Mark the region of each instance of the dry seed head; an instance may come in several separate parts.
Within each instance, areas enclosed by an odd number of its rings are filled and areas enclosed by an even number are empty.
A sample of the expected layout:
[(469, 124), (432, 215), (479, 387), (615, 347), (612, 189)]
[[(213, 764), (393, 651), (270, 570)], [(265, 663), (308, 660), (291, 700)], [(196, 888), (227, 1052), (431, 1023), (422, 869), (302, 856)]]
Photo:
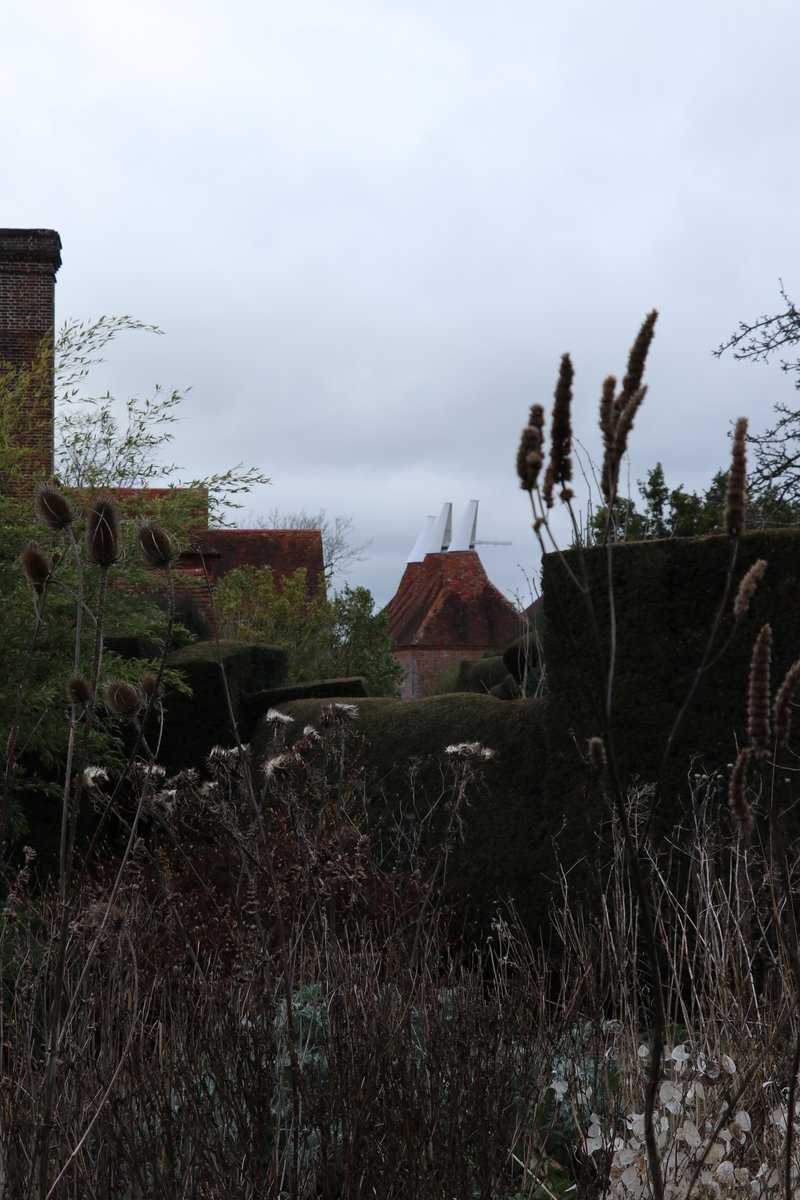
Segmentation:
[(648, 353), (654, 334), (654, 329), (658, 314), (657, 310), (652, 310), (645, 318), (629, 353), (628, 365), (619, 400), (621, 412), (635, 393), (640, 390)]
[(552, 463), (550, 463), (546, 470), (542, 492), (544, 500), (548, 508), (552, 508), (554, 503), (553, 496), (553, 492), (554, 480)]
[(110, 711), (119, 717), (132, 718), (139, 712), (142, 703), (140, 694), (134, 686), (124, 680), (110, 680), (102, 689), (103, 698)]
[(540, 430), (533, 426), (529, 425), (522, 430), (517, 454), (516, 467), (521, 488), (529, 492), (535, 488), (543, 460), (541, 452), (542, 439)]
[(35, 501), (35, 508), (37, 516), (53, 531), (61, 531), (67, 528), (75, 518), (70, 506), (65, 497), (50, 485), (44, 485), (38, 490)]
[(770, 624), (765, 624), (757, 636), (752, 653), (748, 685), (747, 727), (751, 750), (755, 757), (764, 758), (769, 755), (770, 745), (770, 672), (771, 662), (772, 632)]
[(543, 405), (536, 403), (531, 406), (529, 414), (529, 425), (539, 430), (540, 434), (543, 434), (545, 415)]
[(633, 426), (635, 416), (647, 392), (647, 387), (645, 386), (636, 391), (619, 414), (615, 430), (614, 460), (615, 482), (617, 477), (620, 463), (627, 450), (627, 442), (629, 433)]
[(753, 829), (753, 819), (751, 807), (746, 795), (746, 784), (747, 768), (750, 757), (750, 749), (745, 747), (740, 750), (730, 777), (728, 802), (731, 813), (738, 824), (744, 837), (749, 840)]
[(157, 676), (149, 672), (142, 676), (140, 683), (140, 688), (142, 693), (147, 700), (153, 701), (157, 700), (159, 693), (159, 685)]
[(145, 524), (140, 528), (138, 536), (141, 549), (149, 565), (157, 569), (162, 569), (168, 566), (174, 556), (174, 548), (170, 536), (162, 527), (151, 522)]
[(616, 380), (614, 376), (609, 376), (604, 380), (600, 402), (599, 423), (603, 439), (604, 451), (604, 458), (601, 479), (601, 485), (606, 503), (610, 504), (615, 490), (613, 465), (614, 457), (615, 434), (617, 418), (615, 407), (614, 395), (616, 386)]
[(66, 687), (66, 691), (68, 702), (75, 705), (83, 706), (89, 703), (91, 699), (91, 689), (89, 684), (83, 676), (75, 674), (68, 681)]
[(50, 576), (52, 566), (39, 549), (36, 543), (30, 542), (22, 552), (21, 560), (26, 577), (37, 594), (41, 595)]
[(552, 476), (552, 484), (567, 484), (572, 477), (571, 452), (571, 441), (572, 437), (571, 418), (572, 387), (574, 371), (569, 354), (564, 354), (561, 360), (558, 379), (555, 391), (551, 427), (551, 450), (548, 476)]
[(588, 739), (588, 754), (590, 763), (593, 770), (598, 774), (602, 773), (605, 769), (607, 765), (607, 761), (604, 743), (600, 737), (594, 736)]
[(747, 614), (751, 600), (759, 583), (763, 576), (767, 565), (767, 561), (759, 558), (751, 566), (741, 580), (734, 602), (733, 609), (734, 620), (738, 622)]
[(791, 724), (791, 706), (794, 689), (800, 677), (800, 658), (792, 664), (787, 672), (776, 696), (774, 715), (775, 738), (778, 746), (785, 745), (788, 741)]
[(731, 466), (727, 483), (725, 520), (726, 530), (730, 537), (737, 537), (744, 531), (745, 525), (746, 497), (746, 439), (748, 423), (747, 418), (739, 418), (736, 423), (733, 441)]
[(118, 519), (115, 505), (109, 499), (101, 499), (94, 502), (89, 511), (88, 516), (87, 536), (90, 559), (104, 570), (108, 569), (116, 562), (119, 555), (118, 536)]

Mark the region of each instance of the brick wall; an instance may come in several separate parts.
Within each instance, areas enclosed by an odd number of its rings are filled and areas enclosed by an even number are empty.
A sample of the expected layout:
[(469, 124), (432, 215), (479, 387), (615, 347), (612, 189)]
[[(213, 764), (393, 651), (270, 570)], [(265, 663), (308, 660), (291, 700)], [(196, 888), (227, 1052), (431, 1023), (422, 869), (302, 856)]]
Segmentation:
[[(12, 445), (22, 451), (16, 475), (4, 481), (5, 488), (20, 497), (32, 495), (37, 484), (53, 474), (53, 373), (52, 352), (38, 361), (36, 371), (30, 371), (44, 338), (53, 336), (55, 276), (61, 263), (59, 234), (51, 230), (0, 229), (0, 380), (19, 385), (10, 389), (15, 397), (11, 411), (0, 415)], [(23, 387), (19, 387), (20, 369), (26, 373)]]
[(441, 649), (415, 648), (394, 651), (394, 658), (404, 667), (405, 675), (401, 684), (401, 699), (419, 699), (431, 694), (430, 690), (433, 683), (442, 672), (452, 666), (457, 666), (464, 659), (478, 659), (483, 655), (483, 650), (441, 648)]

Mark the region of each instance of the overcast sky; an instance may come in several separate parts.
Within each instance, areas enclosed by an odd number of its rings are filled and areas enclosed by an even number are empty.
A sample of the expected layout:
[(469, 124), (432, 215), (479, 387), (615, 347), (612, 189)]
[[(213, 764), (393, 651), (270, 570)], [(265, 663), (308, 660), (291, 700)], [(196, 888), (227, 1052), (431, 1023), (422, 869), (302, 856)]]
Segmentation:
[(651, 387), (631, 440), (632, 481), (660, 458), (670, 483), (702, 488), (728, 458), (728, 423), (741, 414), (763, 429), (775, 400), (792, 400), (791, 383), (778, 368), (714, 359), (711, 352), (743, 319), (779, 310), (778, 279), (800, 295), (798, 239), (800, 6), (793, 0), (607, 0), (423, 0), (213, 0), (47, 0), (34, 6), (2, 0), (0, 95), (0, 226), (56, 228), (64, 242), (56, 295), (57, 320), (125, 312), (163, 327), (165, 338), (129, 333), (113, 346), (101, 381), (120, 395), (191, 385), (170, 453), (190, 478), (243, 462), (259, 466), (273, 482), (246, 499), (243, 516), (279, 507), (351, 516), (357, 540), (373, 539), (368, 558), (348, 578), (370, 587), (381, 605), (391, 597), (425, 514), (480, 499), (478, 537), (514, 543), (479, 550), (490, 576), (506, 594), (526, 593), (524, 570), (538, 576), (538, 557), (513, 463), (520, 429), (533, 400), (550, 403), (560, 354), (569, 349), (576, 369), (575, 431), (594, 455), (599, 385), (607, 372), (623, 373), (628, 346), (648, 308), (661, 311), (647, 379)]

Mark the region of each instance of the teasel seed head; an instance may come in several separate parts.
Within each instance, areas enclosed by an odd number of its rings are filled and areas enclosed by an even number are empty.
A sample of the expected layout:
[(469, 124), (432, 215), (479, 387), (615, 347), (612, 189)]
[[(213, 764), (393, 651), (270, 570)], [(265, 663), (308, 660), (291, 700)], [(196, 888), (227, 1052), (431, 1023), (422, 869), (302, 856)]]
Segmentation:
[(87, 534), (89, 554), (92, 561), (104, 570), (109, 569), (119, 558), (119, 536), (117, 510), (113, 502), (107, 499), (99, 499), (92, 504), (88, 514)]
[(174, 556), (174, 548), (170, 536), (162, 527), (154, 523), (150, 522), (141, 526), (138, 536), (140, 546), (145, 558), (150, 566), (157, 569), (162, 569), (168, 567)]
[(749, 840), (753, 830), (753, 819), (752, 810), (746, 795), (746, 783), (747, 769), (751, 753), (750, 748), (744, 747), (739, 752), (730, 777), (728, 803), (732, 816), (738, 824), (745, 839)]
[(27, 578), (37, 595), (41, 595), (51, 573), (52, 565), (42, 553), (35, 542), (30, 542), (22, 552), (21, 560), (25, 574)]
[(727, 483), (725, 524), (728, 535), (733, 538), (740, 536), (745, 527), (746, 495), (746, 439), (748, 423), (747, 418), (738, 418), (735, 427), (733, 441), (731, 466)]
[(759, 758), (767, 758), (770, 751), (770, 672), (771, 664), (772, 632), (770, 624), (765, 624), (757, 636), (752, 653), (748, 685), (748, 702), (747, 711), (748, 735), (753, 756)]
[(126, 681), (120, 680), (111, 680), (104, 685), (102, 692), (104, 702), (112, 713), (117, 716), (130, 719), (136, 716), (142, 705), (141, 695), (135, 687)]
[(595, 736), (588, 738), (588, 755), (590, 764), (594, 772), (601, 774), (605, 769), (607, 765), (607, 761), (604, 743), (600, 737)]
[(158, 699), (160, 688), (157, 676), (148, 672), (142, 676), (140, 683), (141, 691), (147, 701), (155, 702)]
[(777, 746), (787, 745), (791, 724), (791, 706), (794, 689), (800, 677), (800, 658), (792, 664), (787, 672), (776, 696), (774, 715), (774, 727)]
[(56, 532), (64, 530), (70, 526), (74, 519), (74, 514), (66, 498), (51, 485), (43, 485), (37, 492), (35, 503), (36, 514), (50, 529)]
[(734, 601), (733, 612), (735, 622), (739, 622), (748, 612), (750, 603), (758, 585), (764, 574), (767, 564), (766, 560), (758, 559), (751, 566), (742, 578)]
[(569, 354), (564, 354), (561, 360), (558, 379), (555, 391), (551, 425), (551, 450), (548, 474), (552, 479), (552, 484), (566, 484), (572, 479), (571, 448), (572, 431), (571, 418), (572, 386), (574, 375), (574, 371)]
[(68, 681), (66, 687), (66, 694), (69, 703), (80, 706), (84, 706), (90, 702), (92, 697), (91, 689), (87, 680), (81, 674), (74, 674)]

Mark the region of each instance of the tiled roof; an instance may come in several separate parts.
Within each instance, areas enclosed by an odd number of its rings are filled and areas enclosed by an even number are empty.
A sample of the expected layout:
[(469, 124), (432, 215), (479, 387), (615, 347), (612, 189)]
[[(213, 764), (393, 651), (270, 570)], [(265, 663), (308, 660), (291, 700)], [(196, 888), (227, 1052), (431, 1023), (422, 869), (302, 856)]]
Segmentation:
[(428, 554), (423, 561), (407, 565), (396, 594), (386, 607), (390, 632), (395, 650), (407, 647), (434, 649), (480, 649), (502, 647), (519, 635), (520, 623), (516, 610), (489, 580), (478, 555), (474, 550)]
[(252, 530), (230, 529), (205, 529), (195, 533), (193, 541), (196, 548), (181, 555), (180, 568), (186, 570), (196, 569), (201, 571), (204, 558), (212, 582), (233, 569), (244, 566), (270, 567), (278, 580), (300, 568), (305, 568), (307, 572), (306, 580), (309, 591), (316, 590), (324, 571), (321, 532), (317, 530), (293, 530), (264, 529)]
[(177, 569), (196, 592), (201, 602), (205, 603), (205, 583), (204, 562), (212, 584), (234, 568), (246, 566), (271, 568), (278, 581), (302, 567), (307, 571), (306, 583), (309, 594), (316, 590), (324, 574), (323, 550), (320, 530), (238, 529), (208, 529), (208, 505), (206, 488), (141, 488), (119, 487), (103, 489), (64, 489), (72, 496), (85, 499), (100, 492), (116, 501), (120, 508), (144, 517), (154, 516), (158, 503), (174, 498), (192, 502), (192, 515), (196, 514), (197, 524), (191, 532), (192, 549), (181, 553), (176, 563)]

